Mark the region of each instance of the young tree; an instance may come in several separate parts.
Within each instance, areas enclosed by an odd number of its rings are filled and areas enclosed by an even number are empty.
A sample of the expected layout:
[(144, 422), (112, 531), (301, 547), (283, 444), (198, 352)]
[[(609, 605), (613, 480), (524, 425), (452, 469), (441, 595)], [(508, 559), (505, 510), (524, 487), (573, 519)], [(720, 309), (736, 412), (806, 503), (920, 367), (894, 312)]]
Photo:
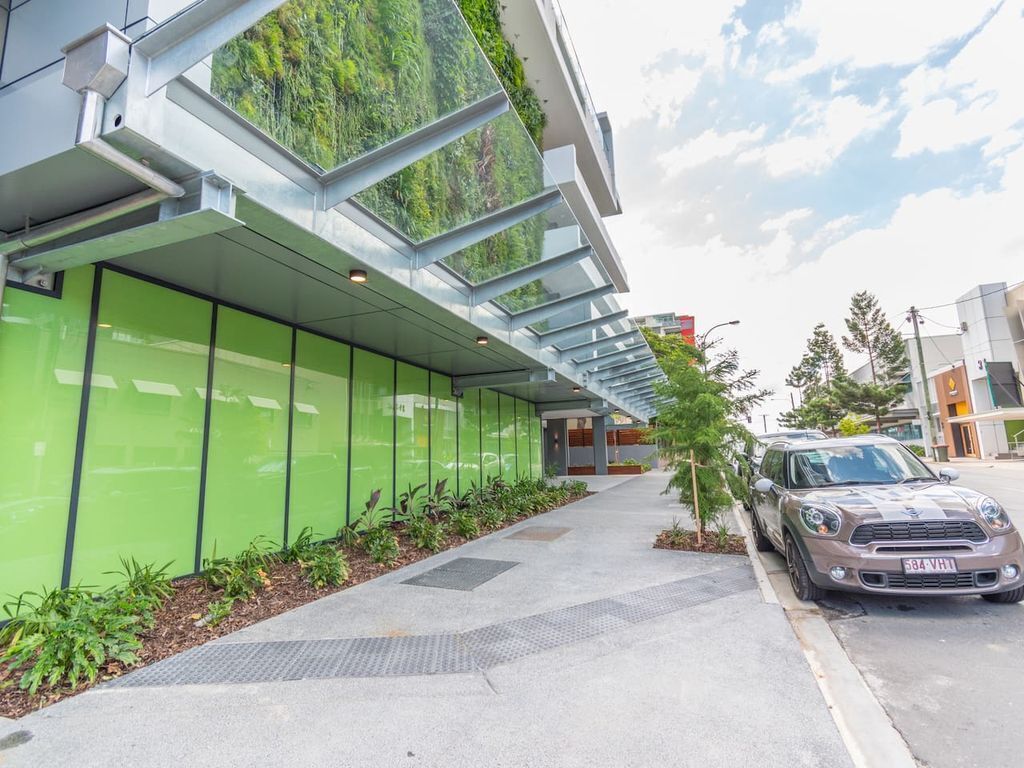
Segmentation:
[(908, 364), (904, 344), (901, 336), (884, 315), (875, 296), (867, 291), (860, 291), (851, 297), (850, 316), (845, 321), (849, 334), (842, 337), (844, 347), (854, 353), (867, 354), (873, 384), (889, 385), (903, 376)]
[(837, 423), (846, 412), (837, 397), (836, 388), (847, 376), (841, 352), (833, 336), (823, 323), (817, 323), (807, 343), (807, 350), (804, 354), (799, 365), (793, 368), (786, 382), (789, 386), (801, 386), (801, 406), (780, 416), (780, 424), (795, 429), (818, 428), (835, 434)]
[(653, 434), (658, 442), (660, 455), (674, 473), (667, 490), (677, 490), (681, 504), (691, 507), (699, 534), (731, 507), (733, 496), (730, 492), (729, 478), (734, 476), (732, 467), (738, 448), (752, 437), (739, 420), (772, 392), (756, 386), (757, 370), (742, 370), (735, 349), (709, 359), (708, 348), (701, 350), (685, 343), (680, 337), (661, 337), (642, 329), (668, 380), (655, 387), (665, 402), (660, 408)]
[(860, 383), (847, 379), (837, 382), (836, 391), (838, 401), (850, 411), (874, 415), (877, 432), (881, 433), (881, 420), (891, 408), (903, 399), (907, 387), (900, 382), (908, 366), (904, 343), (899, 333), (886, 318), (874, 296), (865, 290), (854, 294), (851, 300), (850, 315), (845, 321), (849, 334), (842, 337), (843, 344), (849, 351), (868, 355), (871, 382)]

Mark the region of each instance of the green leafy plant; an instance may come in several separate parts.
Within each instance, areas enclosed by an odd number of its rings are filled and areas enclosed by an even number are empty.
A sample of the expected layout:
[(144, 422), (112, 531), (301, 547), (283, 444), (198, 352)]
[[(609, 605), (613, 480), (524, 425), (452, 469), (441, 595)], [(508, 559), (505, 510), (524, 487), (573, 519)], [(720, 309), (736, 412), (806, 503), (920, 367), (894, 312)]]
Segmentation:
[(364, 534), (362, 540), (362, 545), (372, 561), (390, 567), (394, 565), (400, 555), (400, 550), (396, 536), (389, 526), (380, 525), (371, 529)]
[(415, 517), (409, 521), (407, 529), (410, 537), (416, 547), (434, 552), (440, 551), (444, 545), (447, 529), (445, 523), (435, 522), (425, 515)]
[(479, 510), (478, 517), (480, 528), (486, 530), (494, 530), (501, 527), (505, 520), (504, 513), (500, 507), (496, 505), (485, 505)]
[(151, 598), (134, 599), (121, 588), (98, 594), (82, 588), (67, 588), (25, 594), (3, 607), (10, 621), (0, 630), (0, 664), (7, 664), (12, 671), (26, 667), (18, 686), (34, 695), (42, 684), (53, 686), (66, 684), (74, 690), (82, 680), (93, 682), (104, 667), (113, 660), (129, 666), (138, 662), (137, 652), (142, 646), (137, 634), (151, 623)]
[(327, 543), (322, 543), (309, 548), (299, 563), (303, 573), (311, 585), (316, 589), (322, 589), (329, 586), (339, 586), (349, 577), (349, 569), (347, 561), (342, 553)]
[(281, 557), (284, 562), (296, 562), (305, 558), (310, 550), (313, 546), (312, 540), (313, 536), (312, 528), (307, 526), (303, 528), (293, 541), (284, 550)]
[(480, 536), (480, 526), (476, 515), (471, 508), (465, 508), (454, 511), (450, 517), (449, 521), (453, 531), (458, 535), (466, 539), (472, 539)]
[(174, 594), (174, 588), (167, 573), (171, 565), (170, 561), (158, 569), (152, 564), (141, 565), (135, 558), (126, 559), (120, 557), (121, 570), (113, 572), (107, 572), (107, 575), (118, 575), (122, 577), (122, 590), (128, 598), (145, 600), (157, 604), (164, 602)]
[(270, 584), (268, 573), (269, 566), (276, 546), (265, 537), (259, 536), (251, 542), (247, 548), (233, 558), (217, 558), (215, 550), (212, 558), (204, 560), (203, 577), (212, 588), (223, 590), (225, 597), (247, 599)]
[(213, 627), (217, 626), (231, 614), (235, 600), (236, 598), (224, 597), (220, 599), (210, 602), (207, 607), (207, 612), (202, 621), (204, 626)]
[(426, 483), (415, 486), (409, 484), (408, 489), (399, 495), (399, 510), (403, 518), (409, 518), (416, 512), (417, 508), (416, 500), (421, 491), (426, 487)]
[(436, 483), (433, 491), (426, 500), (424, 507), (424, 511), (427, 516), (436, 521), (453, 510), (455, 506), (456, 500), (453, 494), (446, 490), (447, 483), (447, 479), (441, 479)]

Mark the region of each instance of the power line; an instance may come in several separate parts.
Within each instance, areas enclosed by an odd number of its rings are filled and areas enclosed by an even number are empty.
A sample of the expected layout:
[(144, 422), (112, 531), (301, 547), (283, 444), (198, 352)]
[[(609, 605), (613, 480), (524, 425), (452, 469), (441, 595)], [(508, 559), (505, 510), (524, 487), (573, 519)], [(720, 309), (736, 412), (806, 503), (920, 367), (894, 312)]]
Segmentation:
[(949, 303), (918, 308), (918, 310), (926, 310), (949, 307), (972, 300), (978, 300), (987, 296), (1010, 290), (1024, 284), (1024, 281), (1020, 281), (1011, 285), (982, 293), (977, 296), (967, 297), (969, 298), (954, 301)]
[(953, 326), (949, 325), (936, 321), (929, 317), (923, 316), (919, 310), (918, 315), (922, 320), (926, 320), (929, 322), (944, 328), (954, 330), (958, 332), (962, 332), (962, 328), (959, 326)]

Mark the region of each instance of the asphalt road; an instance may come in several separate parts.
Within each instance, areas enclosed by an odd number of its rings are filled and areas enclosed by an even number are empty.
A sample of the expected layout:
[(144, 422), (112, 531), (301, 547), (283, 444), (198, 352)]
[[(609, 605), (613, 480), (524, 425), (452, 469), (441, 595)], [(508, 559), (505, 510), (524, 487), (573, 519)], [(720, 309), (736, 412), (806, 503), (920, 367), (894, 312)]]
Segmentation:
[[(886, 598), (870, 596), (838, 597), (823, 604), (832, 628), (922, 765), (938, 768), (969, 767), (1006, 768), (1024, 763), (1024, 604), (994, 605), (975, 597), (953, 598)], [(952, 464), (962, 473), (957, 483), (985, 492), (1004, 505), (1016, 525), (1024, 531), (1024, 464), (956, 463)]]

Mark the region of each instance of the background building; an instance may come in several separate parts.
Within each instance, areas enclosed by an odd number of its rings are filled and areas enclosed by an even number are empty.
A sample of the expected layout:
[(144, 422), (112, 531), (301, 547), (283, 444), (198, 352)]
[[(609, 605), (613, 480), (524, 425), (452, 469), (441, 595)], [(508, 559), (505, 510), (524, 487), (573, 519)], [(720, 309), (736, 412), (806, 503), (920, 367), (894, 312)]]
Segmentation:
[[(540, 477), (544, 419), (627, 413), (642, 420), (653, 415), (652, 384), (664, 376), (616, 298), (629, 284), (601, 217), (619, 211), (609, 124), (582, 99), (581, 78), (549, 0), (515, 3), (515, 13), (475, 14), (472, 30), (452, 0), (387, 0), (345, 5), (336, 17), (312, 1), (164, 0), (76, 3), (28, 0), (5, 8), (0, 104), (0, 127), (0, 428), (5, 442), (0, 471), (0, 595), (70, 583), (104, 584), (126, 555), (191, 573), (213, 554), (232, 555), (259, 535), (283, 543), (305, 527), (324, 537), (356, 518), (375, 489), (388, 508), (406, 486), (445, 480), (458, 492), (492, 477)], [(527, 88), (509, 40), (523, 40), (544, 66), (542, 99)]]

